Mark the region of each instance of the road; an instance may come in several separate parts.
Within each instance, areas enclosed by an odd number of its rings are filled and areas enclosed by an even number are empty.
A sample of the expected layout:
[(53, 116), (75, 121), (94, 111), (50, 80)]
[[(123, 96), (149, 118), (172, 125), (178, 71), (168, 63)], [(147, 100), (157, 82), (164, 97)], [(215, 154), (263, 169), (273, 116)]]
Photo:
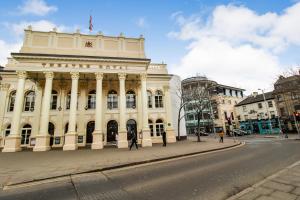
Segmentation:
[(212, 200), (225, 199), (247, 187), (256, 183), (268, 176), (297, 161), (300, 160), (300, 141), (290, 140), (282, 140), (271, 138), (241, 138), (247, 143), (242, 147), (229, 150), (170, 161), (119, 170), (108, 171), (78, 176), (74, 176), (68, 180), (28, 187), (5, 190), (0, 192), (0, 199), (26, 199), (30, 200), (43, 199), (75, 199), (90, 200), (99, 199), (103, 200), (120, 199), (124, 200), (129, 199), (136, 199), (140, 200), (147, 199), (169, 199), (176, 200), (195, 199)]

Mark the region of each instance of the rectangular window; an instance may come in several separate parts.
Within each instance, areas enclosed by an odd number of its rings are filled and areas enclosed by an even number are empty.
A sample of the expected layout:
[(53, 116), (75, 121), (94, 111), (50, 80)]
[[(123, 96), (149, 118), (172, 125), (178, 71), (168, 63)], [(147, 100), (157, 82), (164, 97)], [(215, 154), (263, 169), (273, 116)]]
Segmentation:
[(153, 124), (150, 124), (149, 126), (151, 137), (155, 136), (154, 135), (153, 128)]
[(152, 96), (150, 95), (148, 95), (148, 108), (152, 108)]
[(270, 111), (270, 114), (271, 118), (275, 118), (275, 112), (274, 111)]
[(281, 116), (285, 116), (286, 115), (285, 110), (283, 107), (279, 109), (281, 114)]
[(262, 109), (263, 105), (262, 107), (262, 103), (258, 103), (258, 108), (261, 109)]
[(56, 110), (57, 106), (57, 95), (52, 95), (51, 97), (50, 106), (51, 111), (52, 110)]
[(269, 108), (273, 107), (273, 102), (272, 101), (268, 101), (268, 106)]
[(160, 136), (164, 130), (164, 128), (163, 124), (156, 124), (156, 136)]
[(282, 99), (283, 99), (281, 95), (277, 95), (277, 99), (278, 101), (282, 101)]
[(118, 106), (118, 96), (116, 95), (108, 95), (108, 108), (111, 109), (116, 109)]
[(243, 106), (243, 111), (246, 112), (247, 112), (247, 107), (245, 106)]
[(155, 96), (155, 107), (158, 108), (163, 108), (163, 103), (162, 96)]

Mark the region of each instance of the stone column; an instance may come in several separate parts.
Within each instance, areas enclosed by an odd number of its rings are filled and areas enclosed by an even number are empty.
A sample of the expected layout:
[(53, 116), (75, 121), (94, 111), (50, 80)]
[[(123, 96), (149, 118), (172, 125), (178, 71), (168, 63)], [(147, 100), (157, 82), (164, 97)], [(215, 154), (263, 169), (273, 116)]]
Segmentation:
[(103, 149), (103, 131), (102, 126), (103, 122), (102, 113), (102, 105), (103, 107), (102, 98), (102, 87), (103, 73), (95, 73), (96, 77), (96, 82), (97, 80), (96, 87), (96, 102), (95, 125), (95, 129), (93, 133), (93, 142), (91, 148), (94, 149)]
[[(0, 137), (0, 147), (2, 147), (3, 140), (5, 136), (4, 129), (5, 129), (4, 124), (4, 120), (5, 114), (7, 107), (5, 106), (0, 106)], [(11, 84), (3, 83), (5, 84), (0, 84), (0, 105), (7, 105), (7, 103), (6, 103), (8, 98), (7, 97), (7, 93), (9, 89), (10, 85)], [(3, 132), (3, 136), (2, 134)]]
[(170, 87), (168, 86), (164, 86), (165, 99), (166, 119), (166, 133), (167, 141), (168, 143), (172, 143), (176, 142), (175, 132), (174, 132), (172, 116), (172, 107), (170, 93)]
[(152, 146), (152, 141), (150, 133), (150, 131), (148, 123), (148, 113), (147, 96), (147, 88), (146, 84), (147, 80), (147, 75), (145, 74), (141, 74), (141, 86), (142, 104), (142, 111), (143, 115), (142, 122), (143, 122), (142, 129), (142, 147)]
[(63, 147), (63, 150), (75, 150), (78, 148), (77, 143), (78, 138), (77, 137), (76, 125), (77, 111), (77, 103), (78, 89), (78, 85), (79, 73), (77, 72), (71, 72), (72, 85), (71, 88), (71, 98), (69, 116), (69, 120), (68, 131), (65, 135), (65, 143)]
[(13, 112), (13, 116), (11, 126), (11, 130), (10, 134), (5, 140), (5, 145), (2, 151), (5, 152), (14, 152), (21, 151), (21, 147), (20, 146), (21, 142), (20, 131), (20, 125), (21, 115), (23, 107), (24, 95), (24, 90), (27, 73), (24, 71), (18, 71), (17, 74), (18, 78), (18, 82), (16, 96), (14, 108)]
[(120, 73), (119, 76), (120, 97), (119, 108), (120, 113), (119, 118), (119, 123), (118, 140), (117, 142), (118, 148), (128, 148), (127, 134), (125, 117), (126, 113), (126, 103), (125, 88), (125, 84), (126, 74), (124, 73)]
[(39, 133), (36, 137), (36, 144), (33, 150), (34, 151), (46, 151), (50, 150), (50, 136), (48, 132), (49, 119), (50, 105), (51, 98), (52, 86), (54, 74), (53, 72), (44, 72), (46, 81), (45, 82), (44, 93), (42, 103), (41, 115), (40, 124), (40, 128)]

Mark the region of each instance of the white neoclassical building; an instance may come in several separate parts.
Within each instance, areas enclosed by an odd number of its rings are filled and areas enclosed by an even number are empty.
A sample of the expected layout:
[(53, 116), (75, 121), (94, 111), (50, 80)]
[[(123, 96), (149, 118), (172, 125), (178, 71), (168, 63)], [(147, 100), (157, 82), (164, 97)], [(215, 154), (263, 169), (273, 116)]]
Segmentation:
[(73, 33), (59, 33), (55, 28), (49, 32), (34, 32), (30, 26), (25, 31), (23, 46), (18, 53), (12, 53), (6, 66), (0, 70), (1, 79), (0, 105), (0, 125), (1, 129), (0, 142), (3, 152), (12, 152), (19, 151), (25, 148), (31, 148), (35, 151), (46, 151), (52, 148), (60, 147), (64, 150), (74, 150), (80, 147), (90, 145), (92, 149), (101, 149), (106, 145), (115, 145), (119, 148), (128, 148), (128, 132), (137, 132), (139, 142), (143, 147), (162, 142), (161, 133), (166, 130), (168, 143), (176, 141), (173, 125), (170, 89), (170, 81), (173, 75), (169, 75), (165, 64), (150, 64), (151, 60), (146, 58), (144, 50), (144, 37), (128, 38), (121, 34), (117, 37), (104, 36), (100, 32), (96, 35), (84, 35), (79, 32)]

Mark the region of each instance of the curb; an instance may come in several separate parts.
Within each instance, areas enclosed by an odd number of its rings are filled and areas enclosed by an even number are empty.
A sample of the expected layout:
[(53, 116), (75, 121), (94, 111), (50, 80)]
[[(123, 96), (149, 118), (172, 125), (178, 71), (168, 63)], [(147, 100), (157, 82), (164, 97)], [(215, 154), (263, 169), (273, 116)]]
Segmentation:
[(178, 155), (165, 157), (154, 159), (147, 160), (129, 163), (111, 166), (93, 170), (90, 170), (62, 175), (57, 176), (38, 179), (10, 184), (4, 185), (3, 186), (2, 190), (8, 190), (14, 188), (24, 187), (29, 186), (41, 184), (45, 183), (56, 182), (60, 181), (65, 180), (70, 177), (76, 175), (80, 175), (94, 173), (107, 171), (111, 170), (118, 169), (146, 164), (159, 162), (164, 161), (166, 161), (179, 158), (184, 158), (186, 157), (199, 155), (212, 152), (211, 153), (215, 152), (229, 149), (245, 145), (245, 143), (239, 141), (238, 143), (233, 145), (214, 149), (195, 152)]
[(290, 165), (279, 171), (274, 174), (271, 175), (259, 182), (249, 187), (234, 195), (226, 199), (227, 200), (235, 200), (244, 195), (254, 190), (259, 187), (266, 182), (271, 180), (277, 177), (283, 173), (287, 171), (295, 166), (299, 165), (300, 164), (300, 160)]

